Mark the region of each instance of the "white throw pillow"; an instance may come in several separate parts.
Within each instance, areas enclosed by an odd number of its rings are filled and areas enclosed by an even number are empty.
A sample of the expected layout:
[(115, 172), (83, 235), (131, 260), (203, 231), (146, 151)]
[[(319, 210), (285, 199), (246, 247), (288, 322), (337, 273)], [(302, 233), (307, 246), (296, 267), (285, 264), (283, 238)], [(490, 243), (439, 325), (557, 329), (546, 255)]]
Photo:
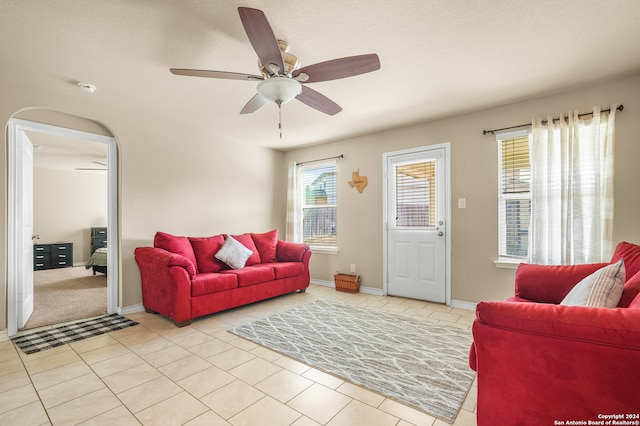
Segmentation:
[(225, 242), (218, 252), (214, 255), (217, 259), (225, 263), (233, 269), (243, 269), (248, 259), (253, 253), (252, 251), (229, 235), (227, 235)]
[(616, 308), (622, 295), (625, 279), (625, 267), (622, 259), (614, 264), (609, 265), (602, 268), (588, 276), (578, 283), (567, 295), (562, 301), (560, 305)]

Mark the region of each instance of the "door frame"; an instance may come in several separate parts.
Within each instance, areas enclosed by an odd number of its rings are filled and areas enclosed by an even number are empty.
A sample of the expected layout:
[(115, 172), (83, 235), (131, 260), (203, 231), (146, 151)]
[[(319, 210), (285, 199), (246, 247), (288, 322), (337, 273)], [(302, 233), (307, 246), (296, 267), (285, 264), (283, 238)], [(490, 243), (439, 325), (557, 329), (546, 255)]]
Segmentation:
[(383, 243), (383, 295), (388, 295), (388, 284), (389, 280), (388, 271), (388, 199), (388, 159), (393, 156), (413, 154), (440, 149), (444, 150), (443, 164), (445, 168), (443, 175), (445, 178), (445, 192), (444, 196), (445, 204), (445, 293), (445, 302), (447, 306), (451, 306), (451, 232), (452, 228), (451, 223), (451, 176), (450, 153), (450, 142), (443, 143), (383, 153), (382, 163), (383, 173), (383, 188), (382, 199), (383, 219), (382, 223)]
[(17, 218), (22, 215), (21, 207), (17, 202), (17, 178), (21, 170), (21, 166), (17, 160), (16, 146), (18, 138), (25, 136), (24, 132), (28, 131), (51, 134), (79, 139), (91, 142), (103, 143), (107, 145), (107, 188), (108, 205), (107, 210), (108, 243), (108, 268), (113, 271), (107, 275), (107, 314), (116, 313), (117, 309), (119, 282), (119, 254), (118, 237), (117, 174), (117, 146), (116, 141), (113, 137), (19, 119), (13, 118), (8, 121), (8, 194), (7, 207), (8, 211), (7, 260), (7, 333), (9, 337), (17, 334), (18, 314), (18, 282), (22, 283), (21, 272), (17, 266), (20, 243), (17, 233)]

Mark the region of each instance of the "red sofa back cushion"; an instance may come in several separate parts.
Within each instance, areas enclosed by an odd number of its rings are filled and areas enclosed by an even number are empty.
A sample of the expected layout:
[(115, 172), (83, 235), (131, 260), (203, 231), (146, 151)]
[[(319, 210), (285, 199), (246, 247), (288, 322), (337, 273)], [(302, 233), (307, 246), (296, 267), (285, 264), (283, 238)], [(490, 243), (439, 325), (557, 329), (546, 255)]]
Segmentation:
[(615, 263), (620, 259), (624, 260), (627, 279), (636, 275), (640, 270), (640, 246), (626, 242), (620, 242), (616, 247), (615, 251), (612, 258), (611, 263)]
[(246, 233), (241, 235), (230, 235), (235, 239), (242, 244), (247, 248), (253, 252), (253, 253), (248, 259), (245, 266), (249, 266), (261, 263), (260, 255), (258, 251), (250, 233)]
[(223, 234), (210, 237), (188, 237), (193, 249), (200, 273), (205, 273), (218, 272), (229, 268), (226, 264), (216, 258), (215, 255), (220, 249), (224, 243), (225, 240)]
[(625, 308), (635, 308), (640, 309), (640, 271), (633, 276), (627, 280), (624, 286), (623, 292), (618, 307)]
[(526, 299), (542, 303), (552, 303), (556, 304), (560, 303), (576, 284), (599, 269), (608, 265), (608, 263), (582, 264), (580, 265), (550, 265), (528, 264), (523, 263), (518, 266), (515, 276), (515, 295), (520, 298)]
[(158, 231), (154, 237), (154, 247), (163, 249), (172, 253), (182, 255), (193, 264), (193, 266), (197, 274), (197, 261), (191, 244), (188, 238), (183, 236), (176, 236), (166, 233)]
[(277, 261), (276, 254), (276, 250), (278, 238), (278, 229), (261, 234), (251, 233), (251, 235), (261, 259), (261, 263), (272, 263)]

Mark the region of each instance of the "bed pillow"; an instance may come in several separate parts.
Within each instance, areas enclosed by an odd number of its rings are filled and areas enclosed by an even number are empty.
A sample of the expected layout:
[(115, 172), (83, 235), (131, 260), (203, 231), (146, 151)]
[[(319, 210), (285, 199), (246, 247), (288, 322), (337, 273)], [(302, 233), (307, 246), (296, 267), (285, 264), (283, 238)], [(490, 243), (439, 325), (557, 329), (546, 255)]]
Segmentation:
[(225, 263), (233, 269), (240, 269), (244, 268), (248, 259), (252, 256), (253, 252), (228, 234), (224, 243), (220, 249), (215, 255), (217, 259)]
[(166, 233), (158, 231), (155, 235), (154, 240), (154, 247), (163, 249), (172, 253), (182, 255), (193, 264), (194, 269), (198, 272), (196, 258), (191, 244), (188, 238), (184, 236), (176, 236)]
[(614, 263), (604, 267), (593, 273), (582, 280), (570, 291), (560, 304), (570, 306), (578, 306), (599, 307), (616, 308), (622, 295), (625, 279), (625, 267), (622, 259)]

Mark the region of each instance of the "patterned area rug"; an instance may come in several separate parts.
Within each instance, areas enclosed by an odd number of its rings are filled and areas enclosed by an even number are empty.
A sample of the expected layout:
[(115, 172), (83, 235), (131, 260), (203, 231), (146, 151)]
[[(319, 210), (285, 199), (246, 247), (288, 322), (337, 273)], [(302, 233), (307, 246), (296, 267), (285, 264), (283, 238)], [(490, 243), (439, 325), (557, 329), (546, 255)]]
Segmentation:
[(100, 317), (29, 333), (12, 338), (13, 343), (21, 349), (25, 354), (30, 354), (84, 339), (133, 326), (139, 324), (129, 319), (116, 314), (111, 314)]
[(472, 339), (470, 331), (441, 326), (417, 319), (325, 301), (315, 301), (228, 331), (307, 364), (437, 417), (449, 423), (453, 423), (465, 399), (475, 375), (468, 365), (468, 352)]

